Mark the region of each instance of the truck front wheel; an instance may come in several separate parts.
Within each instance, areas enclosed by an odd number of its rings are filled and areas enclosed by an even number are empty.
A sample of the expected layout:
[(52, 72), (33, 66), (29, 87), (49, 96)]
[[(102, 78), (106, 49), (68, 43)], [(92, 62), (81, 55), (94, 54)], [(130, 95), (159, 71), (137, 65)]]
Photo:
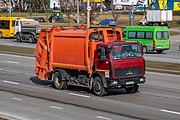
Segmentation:
[(15, 35), (16, 41), (18, 42), (22, 42), (22, 39), (20, 34), (19, 33)]
[(102, 81), (99, 77), (95, 77), (94, 79), (93, 86), (93, 91), (95, 94), (95, 95), (99, 96), (103, 96), (107, 94), (107, 92), (104, 87), (102, 83)]
[(62, 90), (66, 88), (67, 88), (67, 84), (66, 81), (62, 81), (62, 77), (60, 73), (61, 72), (56, 72), (54, 73), (52, 78), (53, 78), (54, 87), (58, 89)]
[(127, 92), (128, 93), (136, 93), (138, 91), (139, 85), (136, 84), (132, 87), (125, 87), (125, 88)]

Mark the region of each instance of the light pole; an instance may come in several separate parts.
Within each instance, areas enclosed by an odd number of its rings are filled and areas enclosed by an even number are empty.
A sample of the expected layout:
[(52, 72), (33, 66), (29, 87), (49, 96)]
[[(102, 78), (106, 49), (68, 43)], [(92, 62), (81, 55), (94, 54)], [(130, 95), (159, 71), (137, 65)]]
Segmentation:
[(13, 16), (12, 15), (12, 12), (11, 11), (12, 7), (11, 0), (9, 0), (9, 17)]
[(79, 0), (77, 0), (77, 22), (79, 25)]
[(89, 10), (88, 8), (90, 8), (89, 4), (90, 4), (89, 1), (90, 0), (87, 0), (87, 24), (87, 28), (91, 27), (90, 26), (90, 9)]

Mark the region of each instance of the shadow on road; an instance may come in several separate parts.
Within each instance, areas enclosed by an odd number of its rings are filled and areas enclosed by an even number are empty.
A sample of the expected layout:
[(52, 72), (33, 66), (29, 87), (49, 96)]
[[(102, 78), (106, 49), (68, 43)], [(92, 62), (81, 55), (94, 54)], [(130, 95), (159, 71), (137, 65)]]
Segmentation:
[[(69, 92), (76, 92), (82, 94), (95, 94), (92, 92), (94, 91), (87, 88), (74, 86), (68, 86), (67, 89)], [(31, 77), (30, 79), (34, 84), (47, 86), (50, 87), (54, 87), (53, 85), (53, 81), (49, 80), (45, 81), (46, 80), (42, 80), (35, 76)], [(123, 95), (127, 94), (126, 90), (122, 88), (120, 89), (116, 89), (108, 90), (108, 94), (105, 96), (112, 96), (119, 95)]]
[(52, 86), (52, 81), (48, 80), (40, 80), (38, 77), (34, 76), (29, 79), (34, 83), (38, 85), (46, 85), (49, 86), (47, 85)]

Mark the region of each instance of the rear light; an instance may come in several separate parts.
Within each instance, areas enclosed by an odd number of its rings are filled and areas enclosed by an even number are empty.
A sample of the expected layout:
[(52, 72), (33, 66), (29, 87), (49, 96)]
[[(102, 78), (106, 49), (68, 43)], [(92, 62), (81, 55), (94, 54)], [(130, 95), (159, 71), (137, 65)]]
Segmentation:
[(156, 45), (156, 41), (154, 40), (153, 40), (153, 47), (154, 49)]

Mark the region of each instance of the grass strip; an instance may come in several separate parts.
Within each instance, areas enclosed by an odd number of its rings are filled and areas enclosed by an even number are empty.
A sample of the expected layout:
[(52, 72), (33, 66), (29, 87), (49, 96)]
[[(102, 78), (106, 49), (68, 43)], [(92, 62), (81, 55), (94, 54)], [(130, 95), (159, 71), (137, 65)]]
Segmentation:
[(0, 45), (0, 51), (6, 53), (11, 53), (16, 54), (20, 55), (18, 54), (25, 55), (29, 55), (33, 56), (35, 52), (35, 49), (33, 48), (28, 48), (22, 47), (12, 46)]
[(146, 67), (151, 68), (162, 69), (169, 70), (180, 71), (180, 64), (176, 63), (165, 62), (151, 61), (146, 61)]
[(0, 117), (0, 120), (8, 120), (8, 119)]

